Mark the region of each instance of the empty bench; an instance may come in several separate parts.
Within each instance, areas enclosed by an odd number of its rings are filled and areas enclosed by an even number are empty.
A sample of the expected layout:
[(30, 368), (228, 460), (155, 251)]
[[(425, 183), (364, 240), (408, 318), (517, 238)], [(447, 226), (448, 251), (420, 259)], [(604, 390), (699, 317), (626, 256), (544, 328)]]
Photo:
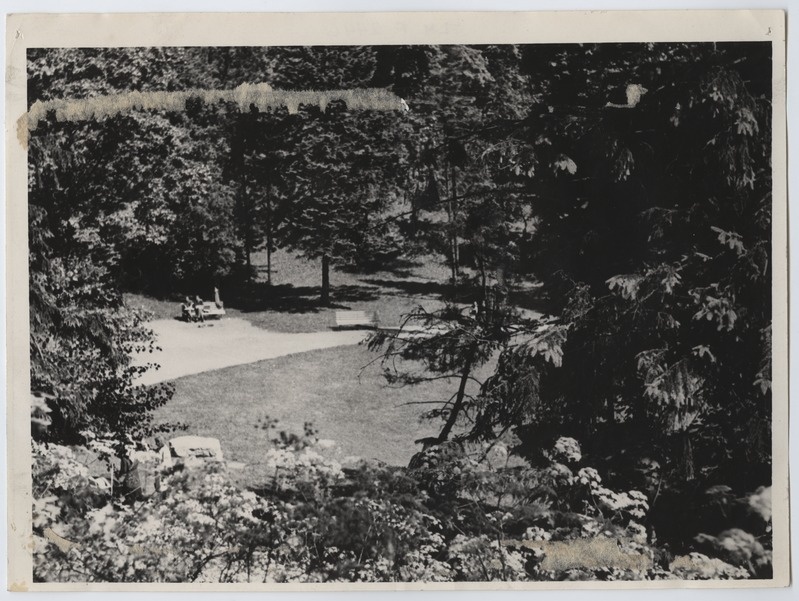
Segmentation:
[(363, 311), (337, 311), (335, 315), (336, 325), (337, 328), (373, 328), (377, 327), (378, 319), (377, 314), (368, 315)]

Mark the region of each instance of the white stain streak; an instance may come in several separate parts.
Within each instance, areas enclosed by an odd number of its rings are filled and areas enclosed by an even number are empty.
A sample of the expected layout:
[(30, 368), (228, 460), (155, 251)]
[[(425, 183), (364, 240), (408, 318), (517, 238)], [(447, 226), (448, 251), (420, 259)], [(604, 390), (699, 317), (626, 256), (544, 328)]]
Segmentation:
[(71, 121), (98, 120), (137, 110), (184, 111), (188, 100), (197, 99), (207, 104), (215, 104), (221, 102), (232, 102), (241, 110), (249, 110), (253, 106), (262, 111), (285, 107), (290, 114), (296, 114), (301, 106), (318, 106), (323, 112), (331, 101), (343, 101), (348, 110), (406, 111), (410, 109), (403, 99), (385, 88), (364, 88), (333, 90), (311, 90), (291, 91), (275, 89), (266, 83), (253, 84), (243, 84), (231, 90), (204, 90), (141, 92), (137, 91), (99, 96), (82, 99), (62, 99), (34, 102), (27, 114), (18, 122), (18, 137), (23, 146), (27, 146), (27, 133), (36, 129), (39, 123), (52, 111), (57, 121)]
[(64, 99), (34, 102), (28, 113), (28, 127), (32, 130), (53, 110), (58, 121), (75, 121), (93, 119), (100, 119), (135, 110), (183, 111), (189, 99), (198, 99), (207, 104), (222, 102), (233, 102), (243, 111), (255, 105), (259, 110), (286, 107), (291, 114), (297, 114), (300, 105), (318, 106), (324, 110), (331, 101), (343, 100), (349, 110), (366, 110), (399, 111), (408, 110), (405, 101), (388, 90), (381, 88), (363, 88), (344, 90), (318, 90), (289, 91), (274, 89), (267, 83), (254, 84), (243, 84), (231, 90), (193, 90), (173, 92), (131, 92), (99, 96), (83, 99)]

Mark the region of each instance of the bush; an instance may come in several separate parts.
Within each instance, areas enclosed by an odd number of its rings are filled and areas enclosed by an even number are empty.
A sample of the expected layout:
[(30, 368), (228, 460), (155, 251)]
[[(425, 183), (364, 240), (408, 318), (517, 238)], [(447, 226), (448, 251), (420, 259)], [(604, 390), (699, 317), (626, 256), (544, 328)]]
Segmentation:
[[(771, 554), (754, 536), (739, 529), (697, 538), (698, 551), (666, 562), (661, 551), (649, 543), (644, 525), (650, 502), (642, 492), (610, 490), (594, 467), (580, 465), (583, 456), (575, 439), (559, 439), (547, 453), (549, 464), (535, 468), (507, 453), (505, 444), (448, 444), (423, 451), (412, 470), (364, 462), (344, 468), (314, 444), (313, 428), (304, 437), (280, 436), (264, 454), (275, 475), (258, 493), (235, 487), (221, 463), (162, 471), (160, 488), (152, 496), (123, 504), (114, 499), (100, 478), (92, 478), (73, 450), (56, 444), (34, 443), (34, 573), (37, 581), (170, 582), (399, 582), (566, 580), (618, 580), (740, 578), (766, 574)], [(768, 494), (761, 490), (746, 499), (765, 516)]]

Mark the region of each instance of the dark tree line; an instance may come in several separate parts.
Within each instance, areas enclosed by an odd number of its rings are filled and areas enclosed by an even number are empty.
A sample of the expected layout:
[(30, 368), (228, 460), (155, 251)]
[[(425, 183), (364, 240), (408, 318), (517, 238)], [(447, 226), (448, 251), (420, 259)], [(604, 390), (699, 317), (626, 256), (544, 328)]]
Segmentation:
[[(488, 121), (459, 140), (468, 161), (486, 172), (486, 191), (458, 206), (465, 213), (457, 239), (473, 247), (474, 267), (489, 264), (497, 287), (483, 291), (473, 311), (448, 309), (436, 315), (414, 315), (415, 323), (431, 324), (430, 338), (375, 336), (373, 346), (386, 345), (387, 365), (395, 365), (395, 357), (424, 362), (428, 377), (452, 376), (458, 391), (431, 414), (444, 423), (438, 439), (490, 439), (510, 430), (519, 436), (521, 453), (533, 458), (552, 440), (564, 434), (585, 442), (584, 450), (619, 483), (635, 483), (648, 491), (654, 508), (650, 525), (674, 544), (682, 544), (709, 515), (700, 509), (710, 486), (725, 486), (741, 492), (771, 483), (771, 191), (770, 134), (771, 92), (769, 45), (701, 45), (603, 45), (526, 47), (519, 57), (518, 72), (536, 83), (532, 103), (520, 117)], [(552, 318), (534, 321), (513, 314), (513, 306), (497, 306), (497, 298), (504, 298), (506, 265), (541, 279)], [(499, 348), (497, 369), (471, 397), (463, 395), (463, 383), (479, 364)], [(413, 381), (426, 377), (390, 370), (389, 379)], [(454, 164), (451, 138), (444, 157)]]

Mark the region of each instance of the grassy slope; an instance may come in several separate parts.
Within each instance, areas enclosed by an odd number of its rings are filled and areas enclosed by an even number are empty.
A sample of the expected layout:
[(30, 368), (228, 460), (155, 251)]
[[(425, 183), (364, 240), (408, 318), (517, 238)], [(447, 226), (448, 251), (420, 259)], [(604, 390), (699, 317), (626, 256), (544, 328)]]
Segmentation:
[(419, 416), (433, 405), (406, 405), (410, 401), (437, 401), (448, 398), (458, 386), (456, 382), (439, 381), (403, 388), (388, 388), (377, 363), (360, 370), (377, 356), (362, 346), (350, 346), (292, 355), (266, 361), (208, 372), (175, 380), (176, 392), (174, 398), (155, 415), (158, 422), (183, 422), (189, 426), (186, 433), (220, 438), (226, 459), (246, 463), (243, 482), (253, 485), (263, 480), (262, 454), (269, 446), (267, 432), (258, 427), (258, 420), (268, 416), (279, 420), (278, 430), (301, 434), (304, 422), (312, 422), (318, 431), (318, 438), (336, 441), (335, 453), (341, 458), (352, 455), (377, 459), (393, 465), (407, 464), (411, 456), (420, 449), (413, 440), (436, 434), (440, 423), (419, 421)]

